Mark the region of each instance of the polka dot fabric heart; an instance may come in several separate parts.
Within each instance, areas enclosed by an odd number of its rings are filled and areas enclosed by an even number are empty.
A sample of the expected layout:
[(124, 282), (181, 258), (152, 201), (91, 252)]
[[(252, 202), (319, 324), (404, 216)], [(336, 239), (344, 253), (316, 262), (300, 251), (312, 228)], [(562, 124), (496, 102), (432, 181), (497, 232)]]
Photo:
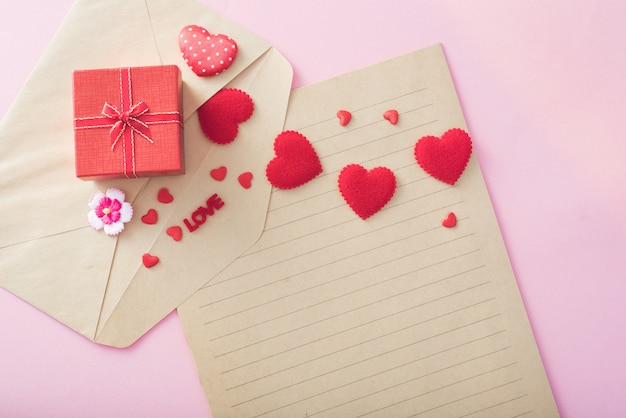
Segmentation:
[(183, 28), (179, 35), (179, 47), (184, 61), (195, 74), (201, 77), (218, 75), (230, 67), (233, 63), (236, 57), (238, 50), (237, 43), (232, 39), (226, 35), (220, 34), (212, 34), (203, 27), (195, 25), (188, 25)]

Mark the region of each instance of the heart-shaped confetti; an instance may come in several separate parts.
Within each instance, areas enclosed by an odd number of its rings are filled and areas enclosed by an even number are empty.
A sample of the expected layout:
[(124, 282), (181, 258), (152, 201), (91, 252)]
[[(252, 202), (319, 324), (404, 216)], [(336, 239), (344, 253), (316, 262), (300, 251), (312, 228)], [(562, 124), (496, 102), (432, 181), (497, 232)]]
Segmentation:
[(157, 197), (158, 201), (162, 203), (167, 204), (171, 203), (174, 199), (174, 198), (171, 194), (167, 188), (161, 188), (158, 192)]
[(356, 214), (364, 220), (373, 215), (385, 206), (394, 195), (396, 187), (396, 179), (394, 173), (389, 169), (385, 167), (378, 167), (368, 170), (362, 166), (357, 164), (350, 164), (343, 168), (339, 175), (338, 182), (339, 189), (344, 199)]
[(383, 117), (387, 120), (394, 125), (398, 123), (399, 117), (397, 110), (393, 109), (384, 112)]
[(422, 169), (435, 178), (451, 185), (455, 184), (465, 169), (469, 161), (472, 151), (472, 142), (470, 136), (463, 130), (458, 128), (454, 128), (447, 131), (442, 135), (441, 139), (434, 136), (426, 136), (419, 139), (416, 144), (414, 150), (415, 159)]
[(232, 65), (236, 57), (238, 51), (238, 47), (236, 42), (228, 36), (221, 34), (210, 34), (205, 28), (195, 25), (188, 25), (183, 28), (179, 35), (179, 47), (184, 61), (195, 74), (202, 77), (209, 76), (213, 76), (222, 73)]
[(312, 145), (305, 136), (295, 131), (284, 131), (275, 138), (274, 146), (275, 156), (268, 164), (266, 168), (266, 175), (270, 183), (274, 186), (281, 189), (291, 189), (302, 185), (313, 179), (322, 172), (322, 168), (319, 158)]
[(211, 170), (210, 174), (213, 179), (217, 181), (223, 181), (225, 178), (227, 173), (227, 169), (225, 166), (221, 166), (221, 167)]
[(238, 133), (238, 125), (247, 120), (252, 116), (254, 109), (254, 103), (248, 94), (240, 90), (232, 88), (224, 88), (207, 100), (198, 110), (198, 117), (203, 132), (208, 139), (218, 144), (227, 144), (235, 140)]
[(238, 181), (240, 184), (244, 189), (248, 189), (250, 188), (252, 184), (253, 174), (250, 172), (244, 172), (238, 176)]
[(447, 216), (442, 222), (442, 226), (449, 228), (456, 226), (457, 220), (456, 215), (452, 212), (450, 212)]
[(339, 120), (340, 125), (342, 126), (346, 126), (350, 121), (352, 116), (350, 112), (346, 110), (339, 110), (336, 114)]
[(182, 228), (178, 226), (173, 226), (166, 229), (166, 234), (168, 235), (176, 241), (180, 241), (182, 238)]
[(142, 261), (145, 267), (150, 268), (151, 268), (157, 264), (160, 260), (158, 256), (155, 256), (148, 253), (144, 253), (142, 257)]
[(151, 225), (156, 224), (158, 220), (158, 214), (156, 210), (154, 209), (149, 209), (147, 213), (143, 215), (141, 219), (143, 223)]

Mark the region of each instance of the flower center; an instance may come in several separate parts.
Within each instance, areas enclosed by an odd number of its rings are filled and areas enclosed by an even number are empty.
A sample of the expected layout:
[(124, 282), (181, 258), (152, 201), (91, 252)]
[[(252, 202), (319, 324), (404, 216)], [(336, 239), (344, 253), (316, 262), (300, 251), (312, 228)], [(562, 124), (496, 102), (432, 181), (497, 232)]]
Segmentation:
[(105, 215), (109, 215), (111, 213), (111, 209), (109, 208), (104, 208), (102, 211)]

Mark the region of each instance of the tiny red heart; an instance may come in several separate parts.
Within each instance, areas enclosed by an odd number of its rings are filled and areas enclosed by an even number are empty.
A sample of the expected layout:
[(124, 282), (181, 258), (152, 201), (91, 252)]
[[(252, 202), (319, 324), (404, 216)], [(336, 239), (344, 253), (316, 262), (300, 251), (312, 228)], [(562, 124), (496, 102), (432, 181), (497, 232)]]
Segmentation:
[(350, 112), (346, 110), (339, 110), (336, 115), (339, 119), (339, 122), (341, 126), (346, 126), (350, 121), (352, 116)]
[(201, 77), (217, 75), (229, 68), (233, 63), (239, 50), (236, 42), (228, 36), (221, 34), (211, 34), (205, 28), (195, 25), (188, 25), (183, 28), (179, 35), (179, 47), (184, 61), (195, 74)]
[(240, 184), (244, 189), (248, 189), (250, 188), (252, 184), (251, 183), (253, 178), (253, 174), (250, 172), (244, 172), (238, 176), (238, 180)]
[(342, 169), (339, 175), (338, 183), (339, 189), (344, 199), (356, 214), (364, 220), (376, 213), (386, 205), (394, 195), (396, 187), (396, 180), (395, 176), (391, 170), (385, 167), (378, 167), (368, 170), (357, 164), (350, 164)]
[(281, 189), (291, 189), (302, 185), (311, 180), (323, 171), (319, 158), (312, 145), (305, 136), (295, 131), (284, 131), (277, 136), (274, 143), (275, 157), (268, 164), (266, 168), (266, 175), (270, 183), (274, 186)]
[(167, 188), (161, 188), (158, 192), (157, 198), (159, 202), (166, 204), (171, 203), (174, 199), (174, 198), (171, 194)]
[(246, 93), (240, 90), (232, 88), (224, 88), (207, 100), (197, 111), (200, 124), (203, 132), (208, 139), (218, 144), (227, 144), (235, 140), (238, 133), (239, 124), (244, 122), (252, 116), (254, 109), (254, 104), (250, 96)]
[(383, 117), (387, 120), (393, 125), (397, 124), (399, 117), (397, 110), (392, 109), (385, 112), (384, 111)]
[(441, 139), (434, 136), (426, 136), (419, 139), (416, 144), (414, 150), (415, 159), (422, 169), (435, 178), (451, 185), (455, 183), (464, 171), (469, 161), (472, 151), (472, 143), (471, 139), (467, 133), (461, 129), (455, 128), (447, 131), (442, 135)]
[(149, 209), (147, 213), (143, 215), (141, 219), (143, 223), (151, 225), (157, 223), (158, 219), (158, 214), (156, 210), (154, 209)]
[(154, 256), (148, 253), (144, 253), (146, 254), (143, 254), (142, 259), (144, 266), (148, 268), (152, 268), (154, 266), (160, 261), (158, 256)]
[(447, 228), (451, 228), (455, 226), (456, 226), (457, 220), (456, 215), (452, 212), (450, 212), (447, 216), (442, 222), (442, 225)]
[(217, 181), (223, 181), (226, 176), (227, 172), (227, 168), (225, 166), (221, 166), (221, 167), (211, 170), (210, 174), (212, 178), (216, 180)]
[(173, 226), (166, 229), (166, 234), (168, 235), (176, 241), (180, 241), (182, 238), (182, 228), (178, 226)]

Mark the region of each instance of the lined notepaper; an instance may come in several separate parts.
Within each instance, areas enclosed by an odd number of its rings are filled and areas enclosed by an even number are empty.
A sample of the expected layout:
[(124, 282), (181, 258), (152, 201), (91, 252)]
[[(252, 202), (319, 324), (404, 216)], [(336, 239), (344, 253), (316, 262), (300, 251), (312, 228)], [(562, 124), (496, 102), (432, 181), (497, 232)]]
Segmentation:
[[(459, 182), (452, 187), (429, 176), (416, 163), (412, 152), (417, 139), (425, 135), (440, 135), (449, 128), (466, 127), (440, 45), (436, 46), (293, 92), (285, 127), (303, 133), (313, 144), (322, 162), (323, 173), (305, 185), (293, 190), (272, 190), (265, 229), (257, 243), (189, 300), (179, 310), (214, 417), (444, 417), (448, 416), (541, 417), (558, 416), (508, 260), (479, 168), (474, 157)], [(398, 186), (392, 199), (381, 211), (364, 221), (350, 209), (337, 189), (337, 176), (343, 167), (354, 162), (370, 169), (383, 165), (394, 172)], [(348, 109), (353, 115), (349, 125), (341, 127), (335, 114), (338, 109)], [(400, 121), (394, 126), (383, 118), (384, 111), (397, 109)], [(458, 218), (455, 228), (444, 228), (440, 222), (452, 211)]]

